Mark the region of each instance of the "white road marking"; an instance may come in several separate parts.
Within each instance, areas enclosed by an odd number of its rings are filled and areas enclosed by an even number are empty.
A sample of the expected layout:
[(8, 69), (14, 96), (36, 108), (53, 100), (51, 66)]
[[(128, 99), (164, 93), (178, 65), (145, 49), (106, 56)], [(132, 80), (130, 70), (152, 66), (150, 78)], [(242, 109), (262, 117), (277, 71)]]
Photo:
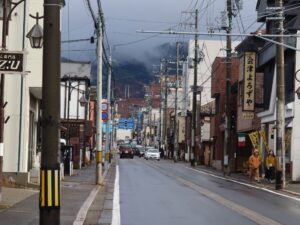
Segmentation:
[(113, 204), (112, 221), (112, 225), (119, 225), (121, 224), (120, 207), (120, 199), (119, 182), (119, 168), (117, 164), (116, 167), (116, 174), (114, 187)]
[(84, 222), (88, 211), (99, 190), (100, 190), (100, 186), (97, 185), (90, 193), (88, 197), (85, 201), (83, 205), (81, 207), (76, 217), (76, 219), (73, 223), (73, 225), (83, 225)]
[(257, 224), (262, 225), (280, 225), (282, 224), (250, 209), (231, 201), (207, 189), (203, 188), (198, 185), (191, 182), (173, 174), (169, 173), (168, 173), (158, 166), (149, 163), (149, 165), (157, 169), (162, 173), (177, 180), (179, 182), (186, 185), (192, 189), (205, 196), (222, 205), (226, 207), (249, 219)]
[(212, 177), (213, 177), (224, 180), (235, 183), (245, 186), (253, 188), (267, 192), (283, 197), (288, 198), (293, 200), (298, 201), (300, 202), (300, 198), (295, 197), (291, 196), (281, 193), (271, 190), (266, 188), (253, 185), (239, 181), (232, 179), (227, 178), (220, 176), (207, 172), (195, 169), (189, 167), (185, 167), (196, 172), (208, 175)]

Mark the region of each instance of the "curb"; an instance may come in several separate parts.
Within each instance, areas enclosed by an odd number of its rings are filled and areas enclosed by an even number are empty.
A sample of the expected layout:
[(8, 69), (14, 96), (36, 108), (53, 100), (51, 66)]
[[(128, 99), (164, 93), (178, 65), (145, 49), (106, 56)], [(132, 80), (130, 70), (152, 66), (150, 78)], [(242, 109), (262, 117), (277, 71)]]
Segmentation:
[[(285, 193), (299, 197), (300, 197), (300, 193), (292, 191), (285, 189), (279, 190), (275, 190), (272, 188), (270, 188), (270, 186), (259, 183), (254, 183), (254, 181), (251, 185), (258, 187), (263, 188), (270, 190), (279, 192), (280, 193)], [(201, 171), (203, 171), (210, 174), (222, 177), (222, 173), (212, 171), (207, 169), (199, 168), (196, 167), (192, 169), (195, 169)], [(230, 180), (234, 181), (243, 182), (247, 184), (250, 184), (250, 183), (245, 180), (246, 179), (241, 179), (230, 176), (223, 176), (224, 177)], [(192, 168), (191, 166), (190, 168)]]

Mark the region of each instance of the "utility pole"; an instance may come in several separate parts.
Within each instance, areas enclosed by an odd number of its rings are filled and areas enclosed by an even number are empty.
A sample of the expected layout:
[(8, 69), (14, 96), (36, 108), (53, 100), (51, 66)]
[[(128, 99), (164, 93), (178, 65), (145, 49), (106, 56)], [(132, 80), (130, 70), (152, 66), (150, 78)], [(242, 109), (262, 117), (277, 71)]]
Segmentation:
[(174, 128), (174, 162), (177, 162), (178, 158), (178, 135), (177, 131), (178, 123), (177, 109), (178, 95), (178, 85), (179, 67), (179, 48), (180, 44), (178, 41), (176, 44), (176, 72), (175, 89), (175, 105)]
[[(276, 60), (277, 82), (277, 94), (276, 127), (276, 156), (277, 160), (276, 169), (276, 176), (275, 189), (280, 189), (285, 188), (285, 84), (284, 61), (284, 47), (278, 44), (276, 47)], [(282, 38), (283, 32), (283, 0), (276, 0), (275, 10), (277, 10), (277, 34), (280, 35), (276, 39), (278, 43), (283, 43), (283, 36)]]
[(162, 69), (162, 60), (160, 63), (160, 100), (159, 115), (159, 149), (161, 149), (162, 137), (162, 120), (163, 122), (162, 117), (162, 74), (163, 76)]
[(108, 156), (110, 149), (109, 150), (110, 142), (110, 132), (111, 114), (111, 85), (112, 67), (112, 57), (111, 50), (110, 48), (109, 63), (108, 70), (107, 87), (107, 103), (109, 108), (108, 109), (108, 118), (106, 126), (106, 140), (105, 145), (106, 143), (105, 150), (105, 169), (108, 169), (108, 160), (109, 156)]
[(43, 88), (42, 93), (43, 99), (42, 122), (42, 144), (40, 190), (40, 196), (39, 200), (40, 210), (40, 225), (47, 225), (60, 224), (60, 174), (59, 151), (60, 123), (60, 51), (60, 10), (62, 2), (61, 0), (44, 0), (44, 36), (43, 59)]
[(164, 148), (166, 149), (164, 149), (166, 157), (168, 158), (169, 153), (168, 148), (167, 131), (167, 111), (168, 105), (167, 107), (168, 101), (168, 88), (167, 84), (168, 80), (167, 74), (168, 72), (167, 63), (167, 59), (165, 59), (165, 67), (164, 84), (164, 92), (165, 90), (164, 97)]
[(97, 73), (97, 111), (96, 109), (97, 114), (96, 129), (97, 132), (96, 143), (97, 154), (96, 159), (96, 184), (101, 184), (102, 180), (102, 165), (103, 159), (102, 150), (103, 152), (102, 145), (102, 120), (101, 116), (102, 108), (102, 57), (103, 51), (102, 47), (103, 37), (103, 28), (101, 12), (102, 13), (99, 9), (99, 14), (98, 21), (96, 25), (97, 39), (97, 66), (98, 64)]
[(228, 26), (226, 29), (226, 33), (228, 34), (226, 37), (226, 43), (227, 41), (226, 48), (226, 94), (225, 115), (225, 130), (224, 145), (223, 162), (223, 166), (224, 174), (230, 174), (230, 159), (231, 137), (231, 106), (230, 102), (231, 88), (231, 83), (232, 61), (232, 39), (230, 35), (232, 31), (232, 0), (227, 0), (227, 8)]
[[(195, 133), (196, 129), (197, 107), (197, 74), (198, 54), (198, 36), (199, 35), (195, 34), (195, 38), (194, 57), (194, 81), (192, 90), (193, 92), (192, 112), (192, 116), (191, 137), (192, 135), (191, 140), (192, 146), (193, 156), (191, 160), (191, 165), (193, 168), (196, 164), (197, 157), (196, 142), (196, 137), (195, 139), (196, 134)], [(195, 14), (195, 31), (197, 34), (198, 30), (198, 9), (196, 9)]]

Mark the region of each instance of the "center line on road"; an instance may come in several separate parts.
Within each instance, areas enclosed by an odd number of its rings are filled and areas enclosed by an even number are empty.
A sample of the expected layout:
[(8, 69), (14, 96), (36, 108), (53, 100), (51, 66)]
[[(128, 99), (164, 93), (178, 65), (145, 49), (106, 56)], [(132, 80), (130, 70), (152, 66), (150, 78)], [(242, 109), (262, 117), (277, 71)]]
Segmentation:
[(245, 207), (229, 200), (219, 195), (204, 188), (203, 188), (196, 184), (182, 178), (173, 174), (167, 172), (158, 166), (153, 164), (147, 163), (150, 167), (151, 166), (167, 176), (172, 177), (178, 181), (179, 182), (189, 187), (197, 192), (218, 203), (224, 206), (225, 207), (230, 209), (245, 217), (259, 225), (280, 225), (282, 224), (265, 216), (252, 210)]

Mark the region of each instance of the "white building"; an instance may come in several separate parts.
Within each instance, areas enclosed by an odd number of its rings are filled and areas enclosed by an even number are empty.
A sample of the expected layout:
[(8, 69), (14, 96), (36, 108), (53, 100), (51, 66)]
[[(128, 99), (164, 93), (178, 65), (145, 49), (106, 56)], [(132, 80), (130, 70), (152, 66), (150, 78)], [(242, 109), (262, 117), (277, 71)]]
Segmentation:
[[(211, 85), (212, 63), (216, 57), (226, 57), (226, 42), (219, 40), (198, 40), (198, 48), (199, 46), (198, 57), (201, 59), (197, 65), (197, 86), (202, 86), (201, 99), (201, 106), (206, 105), (214, 100), (211, 97)], [(195, 44), (195, 40), (190, 40), (188, 46), (188, 54), (187, 61), (183, 65), (183, 91), (184, 95), (182, 97), (179, 101), (183, 103), (182, 107), (184, 110), (182, 115), (186, 116), (188, 111), (192, 112), (193, 93), (191, 88), (194, 84), (194, 66)], [(201, 129), (201, 141), (210, 141), (210, 123), (205, 120)], [(232, 49), (234, 49), (240, 42), (234, 41), (232, 44)], [(200, 99), (200, 95), (197, 95), (197, 104), (199, 104)], [(188, 150), (188, 156), (190, 150), (189, 145), (187, 146)], [(197, 125), (200, 125), (200, 121), (197, 121)], [(191, 142), (188, 139), (187, 142)], [(196, 136), (196, 140), (198, 139)]]
[[(43, 13), (43, 2), (39, 0), (32, 0), (21, 3), (14, 11), (9, 21), (7, 41), (7, 51), (25, 51), (25, 71), (29, 71), (27, 75), (22, 76), (18, 74), (5, 75), (5, 81), (4, 100), (7, 104), (4, 110), (5, 118), (9, 118), (4, 127), (4, 151), (3, 160), (4, 182), (9, 183), (18, 183), (27, 184), (30, 180), (34, 181), (38, 179), (40, 160), (40, 154), (38, 146), (40, 143), (40, 138), (38, 130), (38, 124), (40, 116), (40, 104), (42, 96), (42, 49), (32, 49), (26, 35), (36, 22), (35, 20), (29, 17), (29, 14), (36, 15), (37, 11), (41, 16)], [(2, 22), (0, 22), (0, 29), (2, 32)], [(2, 7), (2, 0), (0, 7)]]
[[(217, 57), (226, 57), (226, 50), (225, 52), (226, 45), (226, 41), (214, 40), (198, 40), (199, 52), (198, 56), (200, 59), (200, 52), (202, 52), (203, 59), (198, 63), (197, 70), (197, 85), (204, 87), (201, 95), (201, 105), (204, 105), (212, 101), (211, 94), (211, 78), (212, 70), (211, 72), (213, 60)], [(192, 110), (192, 96), (193, 94), (191, 90), (191, 86), (194, 85), (194, 61), (193, 61), (195, 53), (194, 48), (195, 50), (195, 41), (190, 39), (188, 47), (188, 53), (187, 62), (184, 66), (183, 80), (186, 94), (186, 100), (187, 104), (186, 106), (188, 110)], [(232, 44), (232, 49), (234, 49), (240, 42), (234, 41)], [(200, 97), (198, 96), (197, 100), (200, 100)]]
[[(44, 13), (43, 1), (39, 0), (32, 0), (23, 2), (17, 6), (11, 15), (8, 25), (7, 46), (7, 51), (25, 51), (24, 65), (27, 75), (11, 74), (5, 76), (4, 102), (7, 102), (4, 112), (4, 116), (7, 122), (4, 126), (3, 172), (4, 183), (13, 185), (16, 184), (26, 185), (31, 182), (39, 182), (39, 177), (41, 142), (40, 126), (42, 91), (42, 79), (43, 49), (32, 49), (29, 40), (25, 37), (37, 21), (28, 15), (35, 16), (38, 12), (40, 16)], [(0, 13), (4, 12), (1, 0), (0, 9)], [(2, 32), (2, 20), (0, 23), (0, 29)], [(43, 24), (42, 18), (39, 24)], [(2, 43), (1, 36), (0, 34), (0, 40)]]

